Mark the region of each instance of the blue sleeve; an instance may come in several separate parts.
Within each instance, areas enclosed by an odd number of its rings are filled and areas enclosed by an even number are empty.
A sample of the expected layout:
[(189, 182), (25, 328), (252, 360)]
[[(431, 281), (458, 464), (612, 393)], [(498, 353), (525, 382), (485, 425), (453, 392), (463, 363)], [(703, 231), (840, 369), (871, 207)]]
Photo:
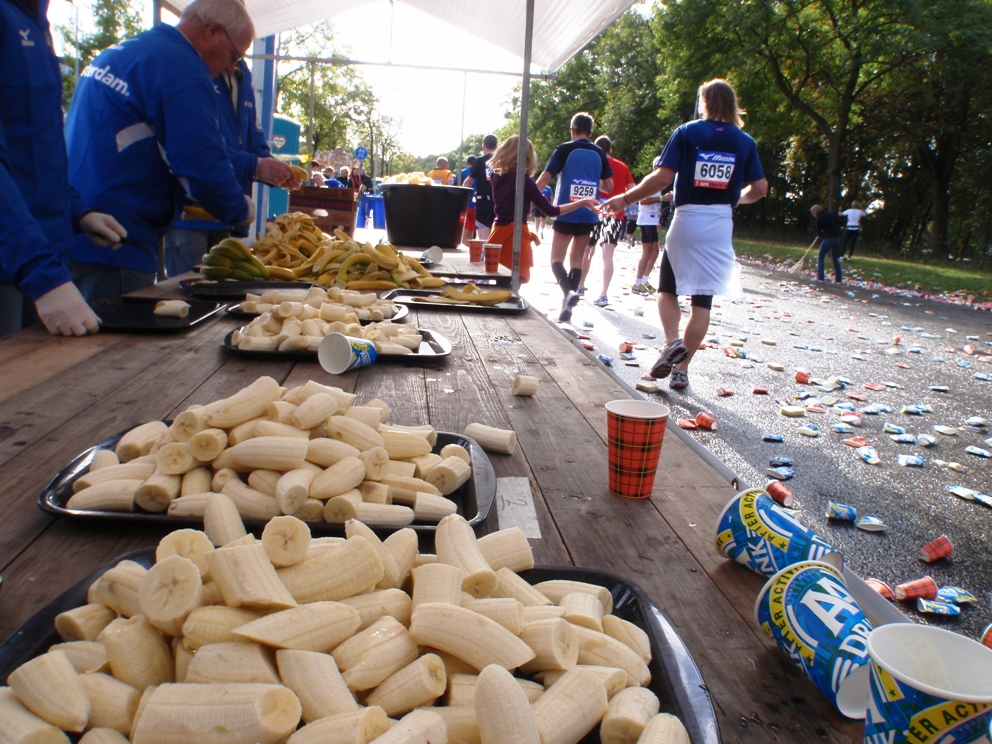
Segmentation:
[(194, 83), (166, 93), (162, 102), (165, 127), (160, 137), (171, 172), (183, 181), (190, 195), (221, 222), (232, 224), (241, 223), (247, 216), (247, 207), (241, 185), (236, 178), (233, 166), (218, 123), (217, 96), (209, 81), (205, 84)]
[(236, 177), (241, 184), (251, 184), (257, 167), (258, 157), (250, 153), (234, 148), (230, 148), (228, 152)]
[(744, 164), (743, 178), (745, 185), (764, 178), (763, 170), (759, 160), (756, 146), (752, 140), (750, 150)]
[(80, 195), (76, 188), (69, 184), (69, 194), (71, 214), (71, 220), (74, 232), (82, 232), (79, 228), (79, 222), (84, 215), (94, 210), (89, 210), (85, 209)]
[(548, 162), (544, 170), (553, 174), (556, 175), (560, 174), (564, 166), (559, 149), (556, 148)]
[(660, 166), (678, 172), (680, 165), (681, 153), (681, 149), (683, 138), (683, 130), (680, 126), (673, 134), (662, 152)]
[[(10, 278), (20, 291), (34, 301), (54, 288), (71, 281), (67, 268), (54, 249), (33, 216), (11, 172), (7, 153), (5, 132), (0, 122), (0, 269)], [(46, 177), (43, 173), (37, 177)]]

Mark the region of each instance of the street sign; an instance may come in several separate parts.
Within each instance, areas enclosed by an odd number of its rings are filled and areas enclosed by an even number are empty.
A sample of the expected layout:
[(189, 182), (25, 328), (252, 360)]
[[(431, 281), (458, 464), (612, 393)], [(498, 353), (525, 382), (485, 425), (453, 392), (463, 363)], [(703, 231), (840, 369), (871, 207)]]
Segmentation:
[(355, 158), (360, 161), (363, 161), (367, 159), (369, 154), (367, 148), (360, 146), (355, 149)]

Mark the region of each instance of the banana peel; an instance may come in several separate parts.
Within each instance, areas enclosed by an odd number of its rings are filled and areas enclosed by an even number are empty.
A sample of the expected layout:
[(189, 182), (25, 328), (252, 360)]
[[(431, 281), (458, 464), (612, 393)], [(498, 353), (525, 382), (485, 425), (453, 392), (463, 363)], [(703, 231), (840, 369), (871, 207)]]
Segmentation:
[(186, 204), (183, 208), (181, 219), (184, 221), (200, 220), (217, 221), (214, 216), (201, 206), (194, 204)]
[(474, 285), (466, 285), (464, 289), (460, 290), (452, 286), (445, 287), (441, 292), (441, 296), (461, 302), (468, 302), (473, 304), (486, 305), (495, 305), (508, 300), (512, 297), (512, 292), (508, 290), (490, 290), (484, 291), (480, 290)]
[(273, 279), (289, 281), (293, 281), (301, 279), (293, 271), (293, 270), (275, 266), (268, 266), (267, 269), (269, 274), (269, 278)]
[(382, 279), (374, 280), (363, 279), (346, 282), (346, 288), (350, 290), (393, 290), (398, 287), (393, 281)]

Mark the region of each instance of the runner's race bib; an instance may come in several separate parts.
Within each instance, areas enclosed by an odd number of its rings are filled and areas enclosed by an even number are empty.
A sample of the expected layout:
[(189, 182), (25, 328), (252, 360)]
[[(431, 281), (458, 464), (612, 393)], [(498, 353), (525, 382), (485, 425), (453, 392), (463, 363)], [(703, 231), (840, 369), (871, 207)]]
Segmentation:
[(732, 175), (736, 159), (736, 154), (730, 153), (707, 151), (699, 150), (697, 154), (694, 178), (694, 188), (708, 188), (726, 190)]
[(570, 185), (569, 200), (571, 202), (577, 201), (591, 197), (596, 197), (598, 193), (598, 182), (585, 180), (576, 180)]

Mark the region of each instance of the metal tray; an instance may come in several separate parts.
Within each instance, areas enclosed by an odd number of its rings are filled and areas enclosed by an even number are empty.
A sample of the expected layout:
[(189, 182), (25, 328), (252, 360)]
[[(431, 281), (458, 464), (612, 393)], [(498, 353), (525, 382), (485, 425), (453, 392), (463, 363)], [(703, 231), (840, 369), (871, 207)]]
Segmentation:
[(448, 271), (440, 270), (431, 272), (433, 276), (460, 283), (465, 282), (469, 282), (481, 286), (492, 286), (507, 287), (511, 285), (512, 281), (512, 275), (502, 275), (497, 273), (482, 271), (475, 272), (469, 271)]
[(510, 299), (505, 302), (490, 306), (476, 305), (470, 304), (466, 305), (453, 303), (425, 302), (423, 298), (440, 296), (442, 289), (398, 289), (388, 291), (380, 295), (381, 299), (403, 304), (413, 305), (420, 309), (460, 310), (468, 312), (481, 313), (518, 314), (526, 311), (530, 306), (526, 299), (514, 294)]
[[(41, 510), (57, 515), (80, 520), (107, 520), (128, 523), (168, 525), (175, 528), (194, 527), (202, 529), (202, 518), (170, 517), (164, 514), (139, 511), (123, 512), (68, 510), (65, 505), (72, 495), (72, 483), (87, 470), (96, 451), (100, 449), (113, 449), (126, 430), (101, 442), (79, 455), (54, 477), (38, 498)], [(465, 447), (470, 453), (473, 474), (471, 479), (449, 496), (458, 506), (458, 511), (472, 526), (481, 523), (489, 516), (496, 496), (496, 476), (489, 458), (476, 441), (461, 434), (438, 431), (434, 452), (439, 452), (445, 445), (455, 443)], [(319, 522), (309, 524), (312, 535), (339, 535), (344, 533), (344, 525)], [(243, 521), (248, 530), (260, 535), (266, 524), (264, 520), (247, 519)], [(407, 526), (419, 532), (432, 533), (436, 530), (437, 524), (415, 522)], [(401, 529), (371, 526), (378, 532), (388, 533)]]
[(224, 308), (224, 304), (199, 300), (187, 300), (190, 307), (189, 314), (184, 318), (154, 316), (153, 310), (160, 299), (156, 298), (123, 296), (99, 300), (92, 303), (92, 308), (101, 319), (101, 331), (168, 333), (185, 331), (217, 313)]
[[(685, 645), (668, 619), (647, 593), (636, 584), (616, 575), (589, 569), (566, 566), (552, 567), (540, 566), (520, 574), (532, 584), (548, 580), (568, 580), (581, 581), (607, 587), (612, 594), (615, 615), (636, 625), (648, 633), (653, 659), (649, 666), (652, 676), (649, 688), (659, 697), (662, 711), (677, 715), (686, 727), (692, 744), (717, 744), (721, 741), (713, 707), (699, 670)], [(33, 616), (0, 646), (0, 679), (5, 679), (18, 666), (46, 652), (50, 646), (61, 641), (55, 630), (54, 621), (57, 614), (85, 604), (88, 587), (107, 570), (123, 560), (131, 560), (147, 568), (155, 563), (155, 548), (144, 548), (124, 554), (84, 579), (55, 599)], [(598, 744), (598, 728), (582, 740), (582, 744)]]
[[(382, 354), (377, 357), (377, 361), (402, 362), (430, 362), (449, 357), (452, 351), (452, 344), (447, 338), (435, 332), (421, 329), (416, 329), (423, 337), (419, 350), (409, 354)], [(267, 351), (243, 350), (234, 345), (231, 340), (234, 332), (232, 331), (224, 337), (223, 346), (230, 351), (250, 357), (281, 359), (317, 360), (317, 352), (307, 351)]]
[(178, 283), (182, 291), (198, 298), (212, 300), (244, 300), (246, 293), (260, 293), (270, 289), (285, 290), (306, 290), (315, 285), (311, 282), (301, 281), (281, 281), (257, 279), (245, 281), (229, 279), (220, 280), (202, 279), (195, 280), (182, 280)]
[[(379, 321), (360, 319), (360, 324), (365, 325), (375, 322), (381, 322), (388, 321), (397, 322), (406, 318), (409, 313), (409, 306), (395, 303), (396, 307), (396, 313), (393, 317)], [(243, 310), (241, 302), (227, 307), (227, 314), (232, 317), (244, 319), (251, 319), (256, 317), (260, 314)]]

